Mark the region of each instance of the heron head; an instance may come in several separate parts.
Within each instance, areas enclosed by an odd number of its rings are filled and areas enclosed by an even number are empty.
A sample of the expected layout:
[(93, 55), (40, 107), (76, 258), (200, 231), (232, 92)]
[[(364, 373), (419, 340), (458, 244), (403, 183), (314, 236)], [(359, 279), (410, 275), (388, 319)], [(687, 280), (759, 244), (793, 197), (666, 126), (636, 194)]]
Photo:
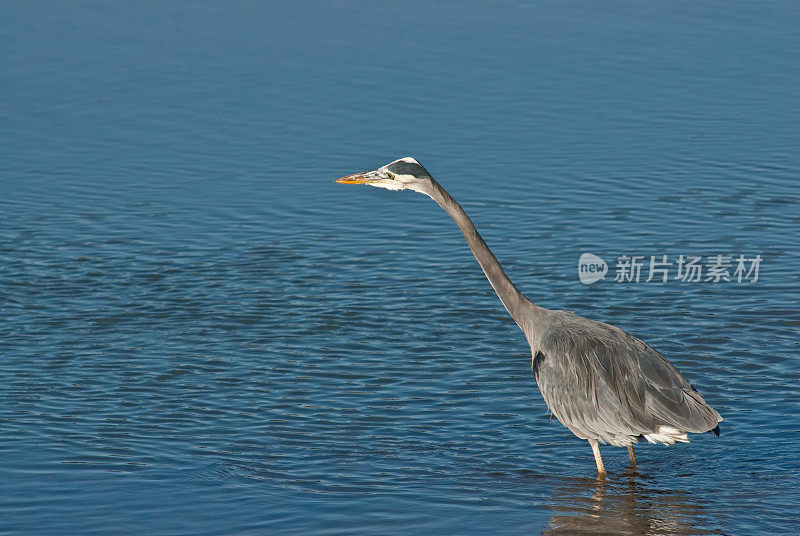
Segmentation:
[(393, 190), (401, 190), (408, 189), (427, 194), (432, 189), (432, 178), (425, 168), (412, 157), (403, 157), (372, 171), (353, 174), (333, 181), (344, 184), (363, 184)]

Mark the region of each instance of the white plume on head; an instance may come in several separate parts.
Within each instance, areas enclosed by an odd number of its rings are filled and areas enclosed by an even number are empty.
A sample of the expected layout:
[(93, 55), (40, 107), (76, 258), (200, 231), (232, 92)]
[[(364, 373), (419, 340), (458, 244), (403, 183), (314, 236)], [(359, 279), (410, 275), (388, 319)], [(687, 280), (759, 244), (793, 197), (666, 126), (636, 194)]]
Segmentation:
[(422, 182), (431, 180), (427, 171), (417, 160), (410, 156), (406, 156), (398, 159), (387, 164), (378, 169), (375, 173), (387, 177), (391, 176), (391, 179), (377, 181), (369, 183), (372, 186), (378, 187), (390, 190), (411, 190), (428, 195), (429, 185)]

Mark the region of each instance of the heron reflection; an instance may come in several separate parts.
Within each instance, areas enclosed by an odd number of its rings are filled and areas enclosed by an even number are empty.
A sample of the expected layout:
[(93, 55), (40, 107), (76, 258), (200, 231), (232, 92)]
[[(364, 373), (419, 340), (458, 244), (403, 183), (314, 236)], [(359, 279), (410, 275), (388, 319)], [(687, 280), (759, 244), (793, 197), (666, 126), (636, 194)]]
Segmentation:
[(551, 506), (556, 513), (552, 515), (543, 534), (547, 536), (564, 536), (610, 534), (625, 536), (659, 536), (663, 535), (680, 536), (715, 534), (697, 526), (702, 524), (705, 513), (702, 507), (694, 502), (690, 493), (681, 491), (655, 489), (644, 483), (641, 476), (634, 473), (629, 473), (618, 480), (598, 479), (587, 479), (573, 480), (557, 488), (554, 493)]

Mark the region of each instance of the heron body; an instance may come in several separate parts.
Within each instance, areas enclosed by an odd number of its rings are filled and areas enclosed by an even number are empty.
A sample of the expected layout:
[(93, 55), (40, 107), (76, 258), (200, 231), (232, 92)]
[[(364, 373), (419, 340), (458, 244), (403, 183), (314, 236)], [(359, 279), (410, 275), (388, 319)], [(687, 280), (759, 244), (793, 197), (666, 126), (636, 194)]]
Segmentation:
[(532, 354), (532, 370), (543, 397), (552, 414), (576, 436), (590, 442), (600, 476), (606, 474), (597, 444), (627, 447), (631, 463), (636, 464), (632, 445), (641, 439), (654, 443), (688, 442), (687, 433), (713, 432), (718, 435), (721, 416), (705, 402), (702, 396), (665, 357), (640, 340), (613, 326), (581, 317), (570, 312), (546, 309), (533, 303), (515, 287), (462, 208), (430, 175), (415, 159), (406, 156), (374, 171), (350, 175), (335, 181), (346, 184), (365, 184), (392, 190), (408, 189), (428, 195), (450, 215), (461, 230), (472, 252), (501, 301), (527, 338)]

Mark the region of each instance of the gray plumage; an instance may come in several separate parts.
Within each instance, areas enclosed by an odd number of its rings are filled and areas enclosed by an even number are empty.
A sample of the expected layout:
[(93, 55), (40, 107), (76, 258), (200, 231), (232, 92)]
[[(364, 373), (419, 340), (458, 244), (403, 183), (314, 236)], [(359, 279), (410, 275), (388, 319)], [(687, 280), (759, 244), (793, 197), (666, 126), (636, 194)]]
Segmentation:
[(613, 326), (584, 318), (569, 312), (545, 309), (531, 302), (514, 286), (462, 208), (430, 175), (415, 159), (406, 156), (374, 171), (346, 176), (335, 182), (349, 184), (364, 184), (394, 190), (410, 189), (428, 195), (450, 215), (461, 230), (472, 252), (501, 301), (525, 335), (531, 349), (534, 375), (547, 406), (560, 422), (580, 438), (588, 440), (593, 450), (599, 475), (605, 474), (597, 443), (628, 447), (631, 463), (636, 464), (632, 445), (643, 438), (654, 443), (688, 442), (687, 433), (713, 432), (719, 435), (718, 423), (723, 419), (663, 356), (640, 340)]
[[(630, 446), (641, 437), (664, 443), (685, 440), (683, 432), (704, 432), (715, 429), (721, 419), (718, 413), (708, 406), (702, 397), (664, 357), (645, 343), (614, 326), (586, 319), (565, 311), (551, 311), (547, 316), (547, 323), (543, 330), (540, 348), (533, 361), (534, 374), (545, 401), (555, 416), (579, 438), (595, 440), (617, 446)], [(659, 430), (665, 427), (674, 428), (677, 432), (660, 439)]]

